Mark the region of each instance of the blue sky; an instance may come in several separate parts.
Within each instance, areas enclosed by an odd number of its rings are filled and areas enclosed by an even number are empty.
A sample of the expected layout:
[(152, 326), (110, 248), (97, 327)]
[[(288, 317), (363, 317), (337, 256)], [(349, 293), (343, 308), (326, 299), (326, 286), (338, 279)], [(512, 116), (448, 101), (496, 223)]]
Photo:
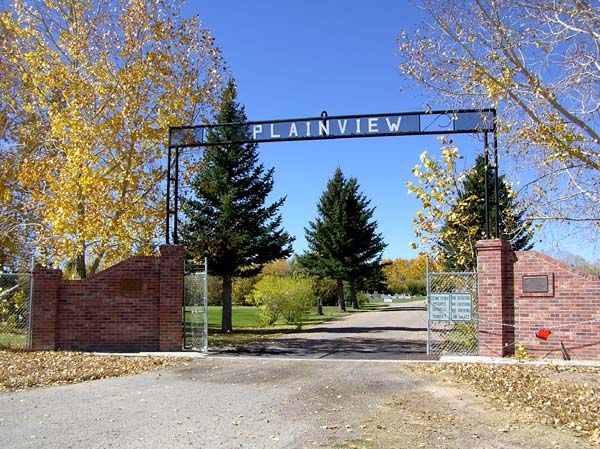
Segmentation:
[[(412, 30), (419, 23), (419, 12), (407, 1), (380, 0), (373, 2), (354, 0), (328, 0), (296, 2), (278, 1), (202, 0), (188, 2), (186, 14), (198, 14), (212, 32), (237, 83), (240, 102), (245, 104), (248, 120), (259, 120), (317, 116), (325, 109), (330, 115), (396, 112), (445, 107), (422, 92), (418, 86), (406, 84), (398, 71), (399, 60), (395, 42), (402, 29)], [(420, 204), (407, 193), (406, 182), (414, 179), (411, 172), (423, 149), (438, 155), (439, 143), (435, 136), (420, 136), (260, 144), (261, 159), (267, 167), (275, 167), (274, 197), (288, 196), (282, 212), (285, 229), (297, 238), (293, 248), (300, 253), (305, 250), (304, 228), (316, 215), (316, 204), (335, 168), (340, 166), (345, 174), (357, 178), (363, 191), (376, 207), (375, 218), (388, 245), (384, 257), (413, 257), (417, 253), (408, 247), (414, 239), (411, 221)], [(469, 164), (482, 149), (482, 143), (470, 137), (460, 136), (454, 139)]]

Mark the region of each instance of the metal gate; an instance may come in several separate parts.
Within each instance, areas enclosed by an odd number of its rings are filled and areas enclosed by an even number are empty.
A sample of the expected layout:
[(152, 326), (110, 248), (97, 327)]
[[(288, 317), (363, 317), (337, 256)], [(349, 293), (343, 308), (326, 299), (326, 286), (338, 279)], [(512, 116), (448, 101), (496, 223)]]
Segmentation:
[(427, 292), (428, 336), (427, 353), (435, 355), (478, 355), (478, 311), (477, 272), (432, 272), (427, 274)]
[(183, 318), (184, 349), (188, 349), (201, 351), (207, 353), (208, 351), (208, 282), (207, 259), (205, 258), (203, 267), (199, 271), (185, 274), (184, 279), (184, 295)]
[(30, 348), (31, 306), (32, 278), (31, 273), (6, 273), (0, 272), (0, 349), (9, 349), (26, 350)]

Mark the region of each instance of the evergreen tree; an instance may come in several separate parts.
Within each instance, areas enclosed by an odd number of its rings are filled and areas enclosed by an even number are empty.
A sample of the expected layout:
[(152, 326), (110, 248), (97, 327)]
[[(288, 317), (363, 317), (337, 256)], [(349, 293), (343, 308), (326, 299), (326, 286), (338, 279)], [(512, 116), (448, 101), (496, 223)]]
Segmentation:
[(326, 190), (321, 197), (317, 207), (319, 217), (305, 229), (309, 250), (301, 258), (301, 263), (313, 275), (335, 279), (337, 284), (338, 307), (340, 311), (345, 311), (343, 280), (349, 281), (353, 306), (358, 307), (356, 296), (357, 283), (371, 275), (380, 262), (381, 253), (385, 246), (381, 235), (376, 233), (377, 222), (371, 220), (374, 210), (364, 195), (359, 192), (359, 185), (355, 178), (346, 179), (339, 167), (328, 183)]
[(359, 185), (356, 178), (349, 178), (346, 187), (347, 194), (346, 203), (346, 242), (348, 249), (347, 254), (348, 276), (350, 291), (350, 297), (354, 310), (359, 308), (357, 297), (358, 284), (374, 275), (380, 268), (382, 253), (386, 246), (381, 235), (376, 232), (378, 224), (373, 218), (375, 208), (370, 206), (370, 202), (363, 193), (359, 192)]
[(319, 217), (313, 222), (309, 222), (309, 227), (305, 229), (305, 235), (308, 243), (309, 251), (300, 257), (300, 261), (310, 274), (323, 278), (330, 278), (336, 281), (337, 287), (338, 309), (345, 312), (343, 281), (347, 276), (347, 266), (345, 262), (346, 249), (345, 244), (345, 199), (346, 195), (345, 190), (346, 180), (339, 167), (328, 182), (326, 190), (322, 195), (317, 207)]
[[(462, 183), (459, 193), (458, 201), (446, 218), (444, 225), (440, 234), (445, 237), (439, 239), (437, 243), (438, 248), (443, 256), (445, 269), (459, 271), (470, 271), (476, 269), (476, 250), (475, 245), (478, 240), (485, 238), (485, 159), (481, 155), (476, 158), (475, 165), (470, 169)], [(520, 210), (514, 198), (514, 194), (503, 174), (498, 181), (498, 207), (493, 206), (494, 196), (494, 183), (489, 181), (488, 194), (490, 202), (490, 228), (493, 233), (496, 214), (499, 212), (499, 226), (500, 238), (509, 240), (515, 250), (527, 250), (532, 248), (533, 230), (529, 222), (524, 219), (524, 211)], [(493, 169), (489, 168), (488, 180), (493, 180)], [(470, 245), (457, 245), (458, 241), (463, 242), (468, 241)]]
[[(221, 145), (206, 147), (203, 158), (203, 169), (191, 182), (194, 197), (185, 200), (183, 206), (186, 219), (182, 227), (181, 236), (187, 247), (189, 261), (198, 261), (208, 254), (211, 274), (222, 277), (222, 331), (227, 332), (232, 331), (232, 282), (234, 277), (250, 277), (258, 273), (265, 264), (273, 260), (290, 256), (293, 238), (280, 227), (282, 221), (279, 211), (286, 198), (282, 198), (269, 205), (264, 204), (273, 187), (273, 169), (266, 170), (258, 160), (257, 144), (250, 143)], [(216, 118), (218, 123), (247, 122), (244, 107), (237, 102), (237, 92), (235, 82), (231, 79), (223, 91), (220, 110)], [(207, 135), (207, 140), (211, 142), (239, 140), (240, 133), (247, 133), (246, 127), (219, 127)]]

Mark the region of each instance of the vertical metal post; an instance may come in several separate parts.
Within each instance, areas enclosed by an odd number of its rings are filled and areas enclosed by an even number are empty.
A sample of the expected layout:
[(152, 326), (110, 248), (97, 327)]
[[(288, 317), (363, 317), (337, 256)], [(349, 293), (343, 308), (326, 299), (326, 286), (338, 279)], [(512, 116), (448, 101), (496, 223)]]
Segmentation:
[(485, 233), (486, 239), (490, 239), (490, 226), (489, 219), (490, 215), (489, 204), (488, 180), (489, 164), (488, 138), (487, 131), (484, 134), (484, 192), (485, 226)]
[(431, 355), (431, 330), (430, 309), (430, 285), (429, 262), (429, 258), (427, 253), (426, 256), (426, 284), (427, 306), (427, 355)]
[(173, 238), (174, 244), (179, 244), (178, 227), (178, 212), (179, 194), (178, 190), (179, 186), (179, 161), (180, 147), (175, 147), (175, 165), (174, 188), (174, 207), (173, 211), (174, 213), (173, 234)]
[(30, 264), (29, 283), (28, 306), (28, 336), (26, 345), (26, 349), (29, 350), (31, 349), (32, 337), (32, 323), (33, 291), (33, 283), (34, 261), (34, 255), (32, 252)]
[(165, 242), (168, 246), (170, 243), (170, 216), (171, 208), (170, 210), (171, 194), (171, 167), (172, 153), (170, 143), (170, 132), (169, 135), (169, 145), (167, 155), (167, 175), (166, 198), (165, 223)]
[(203, 281), (204, 299), (204, 331), (203, 352), (208, 354), (208, 266), (207, 268), (208, 263), (208, 259), (206, 256), (204, 259), (204, 277)]
[(498, 153), (497, 134), (496, 129), (494, 126), (493, 137), (493, 142), (494, 164), (494, 197), (495, 211), (495, 238), (501, 238), (499, 228), (499, 218), (500, 214), (499, 205), (499, 176), (498, 157)]

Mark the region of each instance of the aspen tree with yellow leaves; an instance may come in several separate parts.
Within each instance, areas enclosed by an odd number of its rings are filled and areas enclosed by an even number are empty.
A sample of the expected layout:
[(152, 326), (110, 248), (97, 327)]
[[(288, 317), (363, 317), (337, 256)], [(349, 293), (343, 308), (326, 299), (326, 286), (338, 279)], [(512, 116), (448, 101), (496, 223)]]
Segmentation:
[[(421, 163), (413, 168), (413, 173), (417, 179), (417, 183), (407, 182), (408, 190), (421, 202), (422, 208), (413, 219), (413, 226), (418, 242), (413, 243), (414, 248), (421, 247), (429, 250), (439, 260), (446, 271), (474, 271), (476, 267), (476, 241), (486, 238), (485, 229), (485, 163), (483, 155), (478, 156), (472, 168), (460, 170), (457, 163), (462, 158), (456, 147), (442, 139), (443, 143), (441, 160), (434, 159), (425, 152), (420, 157)], [(514, 250), (527, 250), (532, 249), (534, 230), (522, 206), (516, 199), (516, 194), (504, 176), (500, 176), (498, 181), (498, 207), (490, 207), (491, 222), (495, 221), (496, 213), (499, 217), (499, 238), (510, 241)], [(493, 196), (493, 185), (487, 185), (489, 197)]]
[[(223, 68), (222, 58), (210, 33), (197, 17), (182, 18), (180, 1), (154, 0), (83, 0), (9, 1), (0, 11), (0, 105), (0, 139), (18, 149), (2, 156), (11, 169), (3, 172), (12, 191), (20, 194), (38, 220), (37, 245), (48, 264), (58, 265), (68, 263), (75, 266), (78, 277), (83, 278), (131, 254), (151, 252), (159, 232), (164, 209), (164, 157), (168, 127), (206, 120), (213, 112), (221, 87)], [(3, 208), (11, 207), (2, 194)]]
[(502, 168), (524, 175), (518, 191), (520, 200), (526, 202), (529, 218), (549, 229), (577, 232), (578, 238), (598, 242), (600, 235), (600, 51), (600, 7), (597, 1), (583, 0), (444, 0), (418, 0), (416, 4), (426, 17), (414, 32), (403, 32), (398, 41), (401, 60), (400, 69), (409, 81), (415, 81), (429, 90), (436, 101), (442, 101), (445, 107), (494, 107), (498, 109), (498, 123)]

